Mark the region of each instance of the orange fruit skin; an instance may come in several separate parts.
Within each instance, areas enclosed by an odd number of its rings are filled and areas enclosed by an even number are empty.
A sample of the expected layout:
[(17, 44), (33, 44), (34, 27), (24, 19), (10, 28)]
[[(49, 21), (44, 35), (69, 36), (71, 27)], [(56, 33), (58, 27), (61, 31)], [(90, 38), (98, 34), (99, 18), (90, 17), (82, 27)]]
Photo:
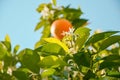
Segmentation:
[(68, 20), (64, 19), (59, 19), (57, 20), (56, 20), (52, 23), (51, 28), (51, 32), (52, 36), (60, 40), (64, 37), (63, 32), (69, 32), (70, 28), (72, 28), (72, 25)]

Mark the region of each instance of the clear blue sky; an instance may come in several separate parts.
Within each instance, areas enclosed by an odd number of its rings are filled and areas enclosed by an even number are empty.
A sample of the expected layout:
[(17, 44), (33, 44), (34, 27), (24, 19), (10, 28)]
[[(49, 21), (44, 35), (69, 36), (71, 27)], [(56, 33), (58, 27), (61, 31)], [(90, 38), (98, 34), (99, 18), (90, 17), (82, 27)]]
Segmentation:
[[(50, 0), (0, 0), (0, 40), (3, 40), (6, 34), (10, 34), (9, 35), (11, 38), (12, 43), (13, 47), (17, 44), (20, 44), (21, 48), (21, 49), (26, 48), (33, 48), (35, 43), (39, 40), (40, 36), (40, 31), (34, 32), (34, 29), (36, 25), (39, 21), (40, 13), (39, 15), (36, 11), (36, 9), (40, 3), (46, 2), (50, 2)], [(79, 5), (84, 13), (83, 17), (87, 19), (89, 19), (90, 24), (88, 27), (92, 29), (92, 31), (97, 30), (95, 29), (100, 29), (105, 31), (108, 30), (120, 30), (120, 0), (57, 0), (59, 5), (66, 5), (71, 4), (71, 7), (76, 7), (76, 9)]]

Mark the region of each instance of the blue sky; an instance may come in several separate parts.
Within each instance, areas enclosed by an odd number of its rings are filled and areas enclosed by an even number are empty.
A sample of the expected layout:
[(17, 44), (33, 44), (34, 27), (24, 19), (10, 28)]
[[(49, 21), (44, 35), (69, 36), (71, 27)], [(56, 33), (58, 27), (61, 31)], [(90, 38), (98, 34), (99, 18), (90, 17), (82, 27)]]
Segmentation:
[[(20, 44), (21, 48), (21, 49), (26, 48), (34, 48), (34, 44), (39, 40), (40, 36), (40, 31), (34, 32), (34, 29), (36, 25), (39, 21), (40, 14), (38, 12), (37, 14), (36, 8), (40, 5), (38, 4), (45, 2), (43, 3), (50, 2), (50, 0), (0, 0), (0, 40), (3, 40), (6, 34), (10, 34), (9, 35), (11, 38), (12, 43), (13, 47), (17, 44)], [(71, 7), (75, 7), (76, 9), (79, 5), (84, 13), (82, 17), (88, 19), (90, 23), (88, 27), (92, 29), (92, 31), (97, 30), (95, 29), (100, 29), (105, 31), (108, 30), (120, 30), (120, 0), (57, 0), (58, 5), (66, 5), (71, 4)]]

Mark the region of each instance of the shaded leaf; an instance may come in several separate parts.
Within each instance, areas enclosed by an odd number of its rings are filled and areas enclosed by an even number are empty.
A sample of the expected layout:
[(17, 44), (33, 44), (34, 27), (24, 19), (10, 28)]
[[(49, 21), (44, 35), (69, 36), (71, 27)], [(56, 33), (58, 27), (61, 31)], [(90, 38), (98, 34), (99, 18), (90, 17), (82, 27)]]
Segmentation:
[[(0, 60), (4, 61), (4, 68), (6, 68), (12, 64), (12, 59), (13, 61), (12, 55), (7, 49), (5, 45), (4, 46), (3, 42), (1, 43), (0, 41)], [(9, 43), (9, 42), (8, 41), (8, 43)]]
[(120, 62), (120, 56), (118, 55), (111, 55), (107, 56), (101, 59), (107, 61), (109, 62), (110, 61), (119, 60)]
[(120, 66), (120, 61), (111, 62), (113, 61), (111, 61), (107, 62), (109, 61), (105, 61), (100, 64), (100, 69), (99, 67), (100, 70), (105, 68), (109, 68), (116, 67)]
[(13, 75), (19, 80), (29, 80), (30, 76), (29, 78), (31, 71), (29, 69), (25, 68), (21, 68), (19, 69), (15, 70), (17, 71), (13, 71)]
[(4, 72), (0, 72), (0, 80), (9, 80), (7, 79), (11, 80), (15, 80), (15, 78), (12, 78), (14, 77), (5, 72), (3, 73)]
[(112, 71), (111, 71), (107, 73), (107, 76), (113, 77), (120, 78), (120, 72)]
[(75, 19), (80, 17), (82, 14), (82, 12), (80, 8), (77, 9), (73, 8), (69, 8), (68, 6), (63, 8), (63, 12), (64, 18), (65, 18), (71, 21)]
[(116, 36), (112, 36), (104, 40), (101, 44), (99, 49), (100, 51), (105, 49), (111, 45), (115, 43), (120, 41), (120, 35), (114, 35)]
[(38, 64), (40, 60), (40, 57), (37, 53), (30, 49), (25, 49), (21, 51), (18, 55), (18, 57), (21, 63), (21, 66), (27, 68), (36, 73), (39, 73), (39, 68)]
[(112, 49), (109, 51), (113, 53), (111, 54), (118, 55), (119, 55), (120, 47), (117, 47)]
[(87, 74), (82, 78), (85, 80), (89, 80), (91, 78), (95, 78), (96, 75), (90, 70), (88, 70)]
[(74, 28), (76, 29), (80, 27), (84, 27), (87, 23), (88, 20), (86, 19), (78, 19), (80, 18), (73, 20), (72, 25), (73, 23)]
[(90, 67), (90, 57), (89, 53), (84, 53), (80, 52), (76, 54), (74, 54), (74, 59), (78, 66), (82, 65), (83, 66)]

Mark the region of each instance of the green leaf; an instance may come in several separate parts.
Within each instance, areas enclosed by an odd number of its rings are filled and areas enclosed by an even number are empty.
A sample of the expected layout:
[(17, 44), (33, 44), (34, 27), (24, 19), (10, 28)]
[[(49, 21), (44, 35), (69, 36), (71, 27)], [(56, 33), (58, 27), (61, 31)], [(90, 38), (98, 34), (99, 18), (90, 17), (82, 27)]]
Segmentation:
[(47, 69), (45, 69), (41, 74), (42, 78), (50, 76), (54, 74), (55, 70), (56, 69), (49, 68)]
[(53, 5), (56, 6), (56, 2), (57, 4), (56, 0), (52, 0)]
[(13, 50), (14, 54), (16, 54), (20, 47), (21, 46), (17, 45), (14, 47), (14, 52)]
[(118, 47), (111, 49), (110, 52), (115, 55), (119, 55), (120, 47)]
[(7, 51), (1, 42), (0, 43), (0, 60), (3, 60), (7, 53)]
[(67, 53), (68, 51), (69, 50), (67, 46), (59, 40), (55, 38), (44, 38), (45, 41), (50, 43), (54, 43), (60, 45)]
[(120, 35), (114, 35), (116, 36), (112, 36), (104, 40), (101, 44), (99, 49), (100, 51), (105, 49), (115, 43), (120, 41)]
[(55, 56), (52, 55), (50, 56), (43, 57), (43, 58), (39, 64), (41, 67), (46, 68), (57, 68), (59, 66), (65, 66), (66, 64), (63, 60)]
[(42, 4), (41, 3), (37, 9), (38, 12), (41, 12), (47, 4), (43, 3)]
[(9, 53), (10, 51), (11, 53), (11, 43), (7, 41), (2, 41), (2, 43)]
[(78, 35), (78, 39), (77, 39), (75, 44), (77, 45), (75, 46), (78, 46), (79, 51), (83, 46), (88, 38), (90, 34), (90, 29), (85, 27), (81, 27), (77, 29), (76, 29), (74, 33), (77, 35)]
[(113, 77), (120, 78), (120, 72), (112, 71), (111, 71), (107, 73), (107, 76)]
[(5, 41), (10, 42), (10, 38), (8, 34), (5, 36)]
[[(4, 68), (6, 68), (7, 70), (8, 66), (12, 65), (12, 62), (13, 58), (11, 52), (10, 53), (5, 45), (4, 46), (3, 42), (1, 42), (0, 43), (0, 60), (4, 61)], [(4, 42), (4, 43), (6, 44), (6, 42)], [(8, 41), (8, 43), (9, 43), (9, 42)], [(7, 46), (8, 46), (9, 45), (7, 45)]]
[(90, 70), (88, 70), (88, 71), (84, 77), (82, 78), (85, 80), (90, 80), (90, 78), (95, 78), (96, 75)]
[(110, 68), (119, 67), (120, 65), (120, 61), (111, 62), (113, 61), (111, 61), (107, 62), (109, 61), (105, 61), (100, 64), (100, 69), (99, 67), (100, 70), (106, 68)]
[(91, 36), (86, 43), (86, 45), (94, 44), (95, 43), (99, 41), (109, 37), (114, 34), (118, 33), (120, 31), (105, 31), (107, 32), (98, 33)]
[(43, 40), (40, 40), (36, 42), (34, 47), (35, 47), (36, 50), (38, 48), (42, 45), (43, 41)]
[(42, 28), (45, 23), (45, 21), (43, 20), (39, 22), (36, 26), (34, 30), (35, 31), (39, 30), (41, 28), (41, 26)]
[(90, 67), (90, 61), (91, 61), (89, 53), (80, 52), (76, 54), (74, 54), (74, 59), (78, 66), (82, 65), (83, 66)]
[(50, 26), (46, 26), (48, 25), (44, 26), (42, 33), (41, 39), (35, 44), (35, 48), (37, 48), (46, 42), (42, 39), (45, 38), (51, 37), (50, 36)]
[(43, 27), (45, 28), (43, 29), (41, 38), (46, 38), (50, 36), (50, 27), (51, 26), (47, 25)]
[[(4, 61), (4, 69), (7, 69), (8, 67), (8, 66), (12, 65), (13, 61), (12, 63), (13, 58), (11, 52), (7, 50), (6, 46), (4, 44), (0, 43), (1, 44), (0, 47), (0, 60)], [(9, 42), (8, 41), (8, 43), (9, 43)]]
[[(117, 79), (112, 77), (106, 76), (102, 77), (101, 77), (96, 80), (117, 80)], [(93, 78), (92, 80), (94, 80)]]
[(71, 8), (67, 6), (68, 7), (64, 7), (63, 10), (63, 14), (64, 18), (68, 19), (68, 20), (72, 21), (79, 18), (83, 13), (82, 12), (80, 8), (76, 9), (75, 8)]
[(4, 72), (0, 72), (0, 80), (15, 80), (15, 78), (7, 73), (6, 72), (2, 73)]
[(78, 19), (80, 18), (73, 20), (72, 25), (73, 23), (74, 28), (76, 29), (80, 27), (84, 27), (87, 23), (88, 20), (86, 19)]
[(107, 56), (101, 59), (107, 61), (109, 62), (110, 61), (119, 60), (120, 62), (120, 56), (118, 55), (111, 55)]
[[(61, 54), (65, 54), (63, 53), (62, 52), (62, 47), (60, 45), (53, 43), (48, 43), (44, 45), (43, 46), (41, 50), (43, 52), (45, 52), (51, 55), (52, 54), (60, 55)], [(64, 51), (64, 50), (63, 49), (63, 51)]]
[(21, 51), (18, 55), (18, 57), (22, 65), (22, 67), (27, 68), (36, 73), (39, 73), (39, 69), (40, 69), (38, 64), (40, 61), (40, 57), (37, 53), (30, 49), (25, 49)]
[(19, 80), (29, 80), (31, 71), (29, 69), (25, 68), (21, 68), (19, 69), (15, 70), (17, 71), (13, 71), (13, 75)]

